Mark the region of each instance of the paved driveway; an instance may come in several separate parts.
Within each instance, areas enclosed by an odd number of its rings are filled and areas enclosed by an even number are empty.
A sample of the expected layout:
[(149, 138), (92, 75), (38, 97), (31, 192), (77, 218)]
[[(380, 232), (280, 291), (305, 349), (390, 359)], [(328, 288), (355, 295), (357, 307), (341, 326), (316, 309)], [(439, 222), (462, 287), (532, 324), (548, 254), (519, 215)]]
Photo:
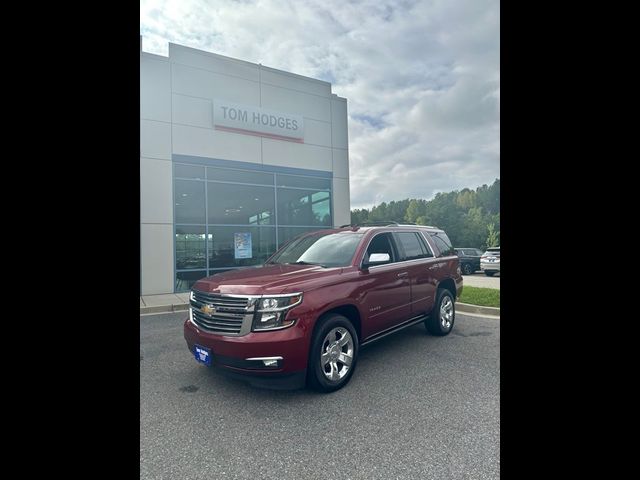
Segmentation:
[(500, 272), (492, 277), (488, 277), (483, 272), (477, 272), (471, 275), (463, 275), (463, 285), (467, 285), (476, 287), (491, 288), (500, 289)]
[(149, 479), (494, 479), (499, 477), (500, 417), (500, 397), (499, 320), (466, 317), (459, 313), (452, 335), (438, 338), (427, 335), (421, 325), (412, 327), (364, 348), (355, 375), (348, 386), (332, 394), (320, 394), (305, 390), (287, 392), (257, 389), (219, 375), (196, 363), (187, 350), (182, 334), (183, 313), (141, 316), (140, 405), (140, 479)]

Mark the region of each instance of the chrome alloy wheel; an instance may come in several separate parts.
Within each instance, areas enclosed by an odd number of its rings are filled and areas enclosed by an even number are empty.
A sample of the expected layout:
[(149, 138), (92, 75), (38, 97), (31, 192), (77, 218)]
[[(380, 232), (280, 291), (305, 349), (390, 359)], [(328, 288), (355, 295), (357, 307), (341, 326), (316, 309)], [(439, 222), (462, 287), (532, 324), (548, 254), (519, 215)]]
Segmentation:
[(321, 353), (321, 365), (323, 373), (328, 380), (335, 382), (343, 378), (348, 372), (351, 367), (353, 361), (354, 345), (352, 337), (347, 329), (343, 327), (336, 327), (329, 331), (322, 344)]
[(450, 329), (452, 324), (454, 312), (453, 307), (453, 302), (449, 296), (444, 296), (440, 308), (440, 319), (441, 325), (444, 330)]

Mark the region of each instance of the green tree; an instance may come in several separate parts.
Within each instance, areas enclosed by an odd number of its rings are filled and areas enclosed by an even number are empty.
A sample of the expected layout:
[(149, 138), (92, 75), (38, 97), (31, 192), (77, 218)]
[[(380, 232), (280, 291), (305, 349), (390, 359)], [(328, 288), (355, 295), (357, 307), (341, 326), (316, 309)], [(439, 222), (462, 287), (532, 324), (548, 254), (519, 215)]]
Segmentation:
[[(381, 221), (390, 221), (416, 223), (420, 225), (432, 225), (445, 230), (456, 247), (467, 247), (484, 248), (494, 243), (499, 246), (500, 222), (500, 180), (496, 179), (491, 185), (483, 185), (474, 189), (465, 188), (460, 191), (442, 192), (437, 193), (434, 198), (428, 201), (424, 199), (417, 198), (386, 202), (368, 209), (356, 209), (351, 212), (352, 223), (360, 225), (367, 222)], [(488, 225), (493, 225), (490, 231)]]
[(425, 207), (424, 200), (411, 199), (408, 203), (404, 217), (405, 221), (412, 223), (417, 223), (418, 218), (424, 215), (425, 211)]
[(466, 211), (470, 209), (475, 207), (477, 203), (477, 194), (473, 191), (465, 188), (457, 195), (456, 202), (459, 207)]
[(418, 225), (429, 225), (429, 223), (426, 216), (421, 216), (417, 218), (415, 222)]
[(356, 209), (351, 211), (351, 224), (358, 225), (360, 225), (368, 221), (369, 214), (369, 210), (367, 209)]
[(488, 231), (488, 235), (486, 243), (487, 244), (487, 248), (492, 247), (496, 247), (500, 246), (500, 239), (499, 241), (500, 232), (495, 229), (495, 224), (491, 223), (487, 226)]
[(400, 223), (404, 222), (406, 212), (410, 203), (410, 200), (407, 199), (399, 201), (394, 201), (390, 202), (387, 209), (387, 213), (388, 217), (383, 220), (394, 221)]
[(484, 214), (481, 207), (471, 207), (467, 213), (463, 215), (463, 221), (462, 238), (460, 241), (459, 246), (473, 247), (481, 249), (485, 248), (486, 237), (487, 233), (487, 215)]
[(481, 206), (488, 214), (497, 214), (500, 210), (500, 180), (497, 178), (489, 188), (486, 184), (476, 189), (477, 201), (477, 206)]

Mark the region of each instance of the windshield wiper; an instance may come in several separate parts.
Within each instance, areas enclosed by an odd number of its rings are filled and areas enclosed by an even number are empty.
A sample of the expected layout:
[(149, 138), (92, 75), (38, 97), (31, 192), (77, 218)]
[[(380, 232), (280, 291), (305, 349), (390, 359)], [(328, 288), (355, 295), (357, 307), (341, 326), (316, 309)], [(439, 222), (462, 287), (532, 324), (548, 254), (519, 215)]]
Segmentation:
[(287, 264), (305, 265), (309, 265), (322, 266), (320, 267), (326, 268), (326, 266), (322, 264), (314, 262), (310, 262), (299, 260), (300, 261), (292, 262), (287, 262)]

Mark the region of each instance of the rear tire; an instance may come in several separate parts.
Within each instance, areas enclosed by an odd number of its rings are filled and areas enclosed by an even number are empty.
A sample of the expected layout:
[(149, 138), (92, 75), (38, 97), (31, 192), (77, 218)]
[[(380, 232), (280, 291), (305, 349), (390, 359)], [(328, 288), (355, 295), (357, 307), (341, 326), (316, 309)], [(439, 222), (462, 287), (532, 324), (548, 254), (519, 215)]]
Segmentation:
[(469, 275), (473, 273), (473, 269), (471, 265), (469, 264), (464, 264), (462, 268), (462, 273), (466, 275)]
[(493, 271), (485, 271), (485, 275), (491, 277), (496, 273)]
[(455, 303), (452, 295), (450, 291), (445, 289), (438, 289), (435, 305), (430, 315), (425, 321), (425, 327), (430, 334), (437, 336), (443, 336), (447, 335), (452, 331), (455, 319)]
[(344, 387), (350, 380), (356, 366), (359, 347), (359, 340), (356, 332), (351, 322), (344, 316), (337, 314), (330, 314), (318, 320), (320, 323), (313, 336), (309, 356), (307, 372), (308, 386), (320, 392), (328, 393)]

